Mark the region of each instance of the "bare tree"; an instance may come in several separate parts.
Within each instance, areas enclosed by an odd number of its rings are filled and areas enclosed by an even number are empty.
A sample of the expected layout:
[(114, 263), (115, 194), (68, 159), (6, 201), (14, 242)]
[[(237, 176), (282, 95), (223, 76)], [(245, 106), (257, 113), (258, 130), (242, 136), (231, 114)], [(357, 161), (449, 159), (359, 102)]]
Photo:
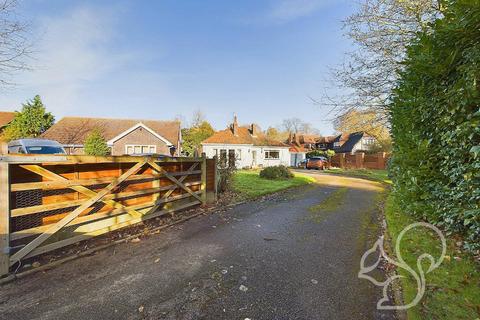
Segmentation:
[(300, 132), (302, 126), (304, 122), (301, 119), (297, 118), (291, 118), (283, 120), (281, 127), (286, 131), (290, 133), (295, 133)]
[(439, 0), (363, 0), (360, 4), (358, 11), (344, 21), (344, 28), (346, 36), (350, 38), (355, 45), (355, 50), (346, 54), (346, 61), (340, 66), (332, 70), (333, 79), (340, 94), (336, 95), (327, 94), (320, 100), (313, 100), (318, 104), (330, 106), (334, 116), (341, 114), (352, 109), (365, 109), (374, 110), (379, 114), (375, 119), (385, 121), (385, 108), (388, 103), (401, 66), (401, 62), (405, 56), (407, 46), (419, 31), (429, 29), (429, 23), (441, 16), (442, 8)]
[(314, 128), (312, 124), (305, 122), (303, 122), (300, 127), (300, 132), (305, 133), (303, 134), (316, 135), (320, 135), (320, 131), (318, 129)]
[(203, 112), (199, 109), (198, 109), (194, 111), (191, 122), (190, 127), (199, 127), (206, 119), (206, 118)]
[(26, 23), (20, 19), (16, 13), (16, 11), (18, 4), (17, 0), (0, 0), (0, 85), (11, 85), (10, 79), (17, 71), (28, 69), (27, 61), (30, 55), (32, 46), (29, 39), (28, 28)]
[(302, 120), (298, 118), (291, 118), (283, 120), (281, 127), (280, 125), (281, 131), (285, 131), (289, 133), (294, 133), (315, 134), (319, 134), (319, 131), (315, 128), (309, 123)]

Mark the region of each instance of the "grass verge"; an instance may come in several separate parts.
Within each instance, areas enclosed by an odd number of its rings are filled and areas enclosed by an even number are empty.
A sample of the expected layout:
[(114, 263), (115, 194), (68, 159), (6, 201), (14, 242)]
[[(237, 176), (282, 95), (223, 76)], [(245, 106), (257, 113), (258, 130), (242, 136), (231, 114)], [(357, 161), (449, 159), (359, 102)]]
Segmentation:
[(298, 174), (295, 174), (295, 177), (291, 179), (277, 180), (272, 180), (260, 178), (259, 171), (251, 170), (240, 170), (235, 173), (233, 179), (233, 189), (238, 194), (241, 199), (250, 199), (273, 193), (286, 189), (303, 185), (309, 184), (315, 181), (314, 178)]
[[(423, 298), (419, 304), (407, 311), (409, 320), (432, 319), (438, 320), (443, 319), (480, 319), (480, 269), (478, 263), (469, 255), (461, 252), (456, 246), (455, 239), (447, 239), (447, 256), (439, 268), (426, 275), (426, 290)], [(430, 232), (412, 230), (406, 233), (401, 243), (401, 254), (407, 264), (416, 270), (417, 258), (424, 253), (431, 253), (437, 260), (440, 255), (441, 249), (440, 240)], [(397, 236), (406, 226), (416, 221), (409, 215), (402, 213), (395, 201), (393, 195), (388, 195), (385, 207), (385, 216), (387, 223), (388, 234), (392, 241), (392, 247), (394, 247)], [(402, 281), (404, 303), (406, 304), (413, 300), (417, 293), (417, 284), (413, 277), (403, 269), (398, 268), (397, 272), (404, 277)], [(424, 270), (428, 270), (428, 265), (423, 263)]]
[(393, 183), (388, 176), (387, 170), (360, 169), (349, 169), (333, 168), (324, 170), (325, 173), (338, 174), (347, 176), (354, 177), (362, 178), (385, 183), (389, 184)]

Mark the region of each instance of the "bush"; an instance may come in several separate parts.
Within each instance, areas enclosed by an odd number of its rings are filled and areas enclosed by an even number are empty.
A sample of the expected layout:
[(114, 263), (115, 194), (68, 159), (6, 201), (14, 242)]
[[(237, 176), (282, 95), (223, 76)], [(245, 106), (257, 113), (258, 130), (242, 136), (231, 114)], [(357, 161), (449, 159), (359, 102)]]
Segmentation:
[(101, 156), (105, 156), (109, 154), (110, 150), (104, 137), (99, 129), (93, 129), (88, 135), (85, 140), (84, 145), (84, 150), (86, 155)]
[(260, 177), (262, 178), (274, 180), (283, 179), (292, 179), (294, 176), (292, 172), (286, 167), (282, 165), (278, 166), (274, 166), (265, 168), (260, 172)]
[(466, 248), (470, 250), (480, 249), (480, 176), (480, 87), (479, 83), (480, 49), (480, 7), (477, 1), (445, 1), (444, 18), (437, 20), (432, 26), (432, 31), (420, 33), (414, 43), (409, 47), (401, 76), (390, 107), (391, 125), (393, 140), (393, 156), (390, 167), (394, 185), (394, 194), (404, 211), (412, 214), (417, 217), (441, 226), (446, 230), (464, 235)]

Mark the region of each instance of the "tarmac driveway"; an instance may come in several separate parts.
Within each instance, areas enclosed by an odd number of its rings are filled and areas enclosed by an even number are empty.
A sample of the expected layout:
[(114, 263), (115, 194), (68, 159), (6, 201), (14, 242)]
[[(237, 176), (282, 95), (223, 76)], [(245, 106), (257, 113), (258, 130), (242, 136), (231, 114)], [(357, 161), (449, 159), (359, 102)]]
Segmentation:
[(381, 189), (378, 184), (357, 179), (350, 179), (318, 174), (320, 184), (299, 188), (261, 200), (245, 203), (212, 215), (199, 217), (155, 235), (144, 237), (140, 242), (121, 244), (99, 252), (92, 256), (74, 260), (49, 271), (35, 274), (0, 287), (0, 319), (257, 319), (393, 319), (393, 314), (380, 314), (375, 307), (381, 292), (367, 281), (357, 279), (360, 257), (377, 235), (378, 218), (375, 198)]

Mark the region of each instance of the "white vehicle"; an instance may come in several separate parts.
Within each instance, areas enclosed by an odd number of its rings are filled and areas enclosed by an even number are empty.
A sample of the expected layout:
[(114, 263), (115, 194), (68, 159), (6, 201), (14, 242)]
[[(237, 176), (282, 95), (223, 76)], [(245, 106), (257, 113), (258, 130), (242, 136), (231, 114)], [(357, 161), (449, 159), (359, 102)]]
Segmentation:
[(65, 155), (66, 153), (64, 149), (61, 144), (56, 141), (43, 139), (20, 139), (8, 142), (8, 153), (11, 154), (61, 154)]

